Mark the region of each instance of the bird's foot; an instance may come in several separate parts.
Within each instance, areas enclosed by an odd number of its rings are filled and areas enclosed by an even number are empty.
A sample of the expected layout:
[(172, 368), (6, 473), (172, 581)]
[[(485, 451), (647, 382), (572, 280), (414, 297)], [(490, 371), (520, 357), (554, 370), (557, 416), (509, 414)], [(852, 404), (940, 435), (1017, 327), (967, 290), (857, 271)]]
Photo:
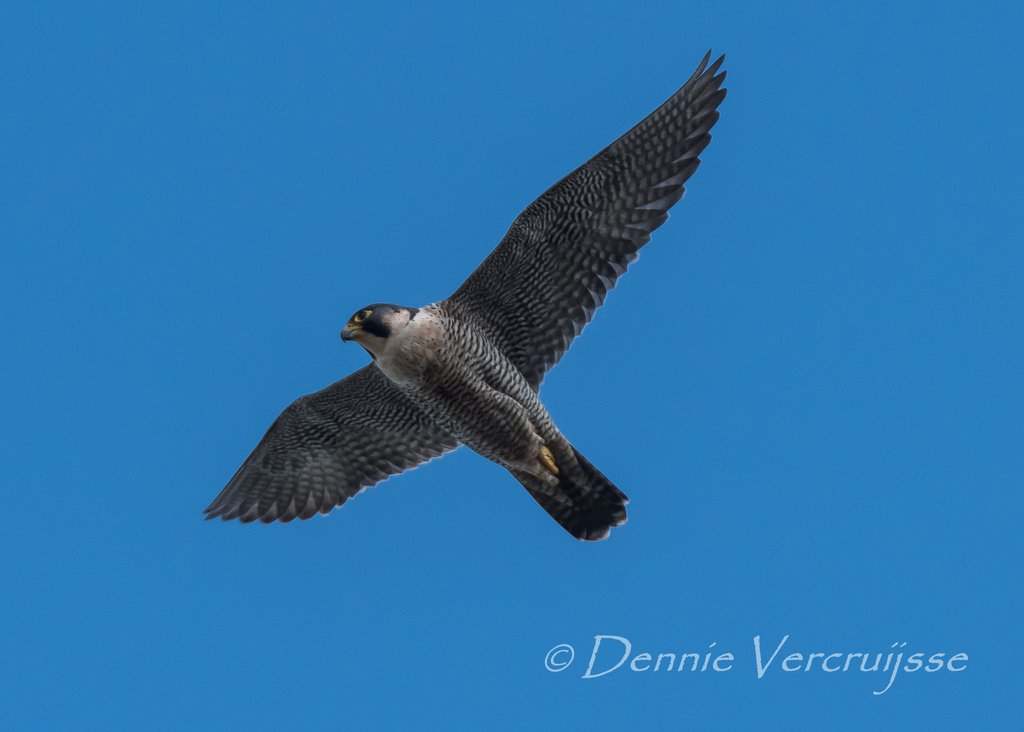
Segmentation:
[(556, 463), (552, 451), (545, 445), (541, 445), (539, 452), (539, 459), (543, 466), (553, 475), (557, 476), (560, 472), (560, 470)]

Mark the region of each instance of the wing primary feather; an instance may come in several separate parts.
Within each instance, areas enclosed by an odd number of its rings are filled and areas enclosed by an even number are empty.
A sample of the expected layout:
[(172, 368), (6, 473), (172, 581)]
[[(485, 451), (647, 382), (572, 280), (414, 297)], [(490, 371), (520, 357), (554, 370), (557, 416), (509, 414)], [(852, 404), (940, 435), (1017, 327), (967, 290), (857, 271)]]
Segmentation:
[(531, 384), (538, 388), (547, 370), (557, 362), (594, 314), (593, 292), (608, 293), (653, 232), (668, 219), (668, 210), (683, 197), (685, 182), (693, 175), (710, 140), (710, 130), (720, 117), (717, 108), (725, 96), (724, 54), (713, 61), (709, 50), (684, 85), (644, 119), (588, 161), (547, 190), (516, 218), (500, 244), (443, 305), (485, 330), (491, 339), (515, 364)]
[(306, 519), (340, 505), (366, 487), (458, 447), (458, 441), (435, 424), (372, 364), (325, 389), (295, 401), (275, 420), (263, 438), (206, 511), (206, 518), (238, 519), (243, 522)]

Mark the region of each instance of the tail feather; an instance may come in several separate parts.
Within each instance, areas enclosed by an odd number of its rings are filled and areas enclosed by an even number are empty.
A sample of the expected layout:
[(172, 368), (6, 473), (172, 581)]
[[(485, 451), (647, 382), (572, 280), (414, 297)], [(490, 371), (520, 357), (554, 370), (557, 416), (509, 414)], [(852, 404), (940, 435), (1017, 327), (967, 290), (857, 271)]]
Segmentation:
[(577, 539), (588, 541), (594, 541), (606, 538), (611, 529), (625, 523), (627, 517), (625, 507), (629, 499), (574, 448), (571, 449), (576, 460), (576, 466), (560, 465), (559, 482), (555, 488), (531, 474), (512, 470), (514, 476), (519, 480), (538, 503), (567, 531)]

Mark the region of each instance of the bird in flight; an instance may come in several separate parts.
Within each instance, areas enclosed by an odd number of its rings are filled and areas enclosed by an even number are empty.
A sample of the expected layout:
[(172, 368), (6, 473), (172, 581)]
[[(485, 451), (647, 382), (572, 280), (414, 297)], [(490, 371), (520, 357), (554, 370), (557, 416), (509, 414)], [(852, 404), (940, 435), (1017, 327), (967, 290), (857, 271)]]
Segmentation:
[(389, 304), (371, 304), (355, 312), (341, 331), (342, 340), (356, 342), (368, 352), (373, 362), (329, 387), (296, 400), (278, 418), (205, 513), (211, 518), (288, 522), (327, 513), (367, 487), (463, 445), (507, 469), (550, 516), (578, 540), (599, 540), (625, 521), (627, 497), (572, 446), (553, 421), (537, 395), (545, 373), (558, 362), (657, 227), (662, 226), (698, 165), (725, 94), (722, 56), (709, 65), (710, 51), (684, 85), (639, 124), (542, 194), (517, 217), (498, 245), (451, 297), (419, 308)]

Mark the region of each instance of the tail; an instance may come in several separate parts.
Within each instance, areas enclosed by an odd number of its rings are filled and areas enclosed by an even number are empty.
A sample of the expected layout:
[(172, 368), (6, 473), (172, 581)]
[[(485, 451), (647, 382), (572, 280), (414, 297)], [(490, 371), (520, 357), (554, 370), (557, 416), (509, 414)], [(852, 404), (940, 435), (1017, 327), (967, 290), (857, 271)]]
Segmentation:
[(559, 464), (559, 482), (557, 486), (553, 486), (530, 474), (518, 471), (511, 471), (543, 509), (575, 538), (586, 541), (597, 541), (607, 537), (611, 529), (625, 523), (627, 517), (625, 507), (629, 499), (574, 448), (571, 449), (576, 461), (576, 466)]

